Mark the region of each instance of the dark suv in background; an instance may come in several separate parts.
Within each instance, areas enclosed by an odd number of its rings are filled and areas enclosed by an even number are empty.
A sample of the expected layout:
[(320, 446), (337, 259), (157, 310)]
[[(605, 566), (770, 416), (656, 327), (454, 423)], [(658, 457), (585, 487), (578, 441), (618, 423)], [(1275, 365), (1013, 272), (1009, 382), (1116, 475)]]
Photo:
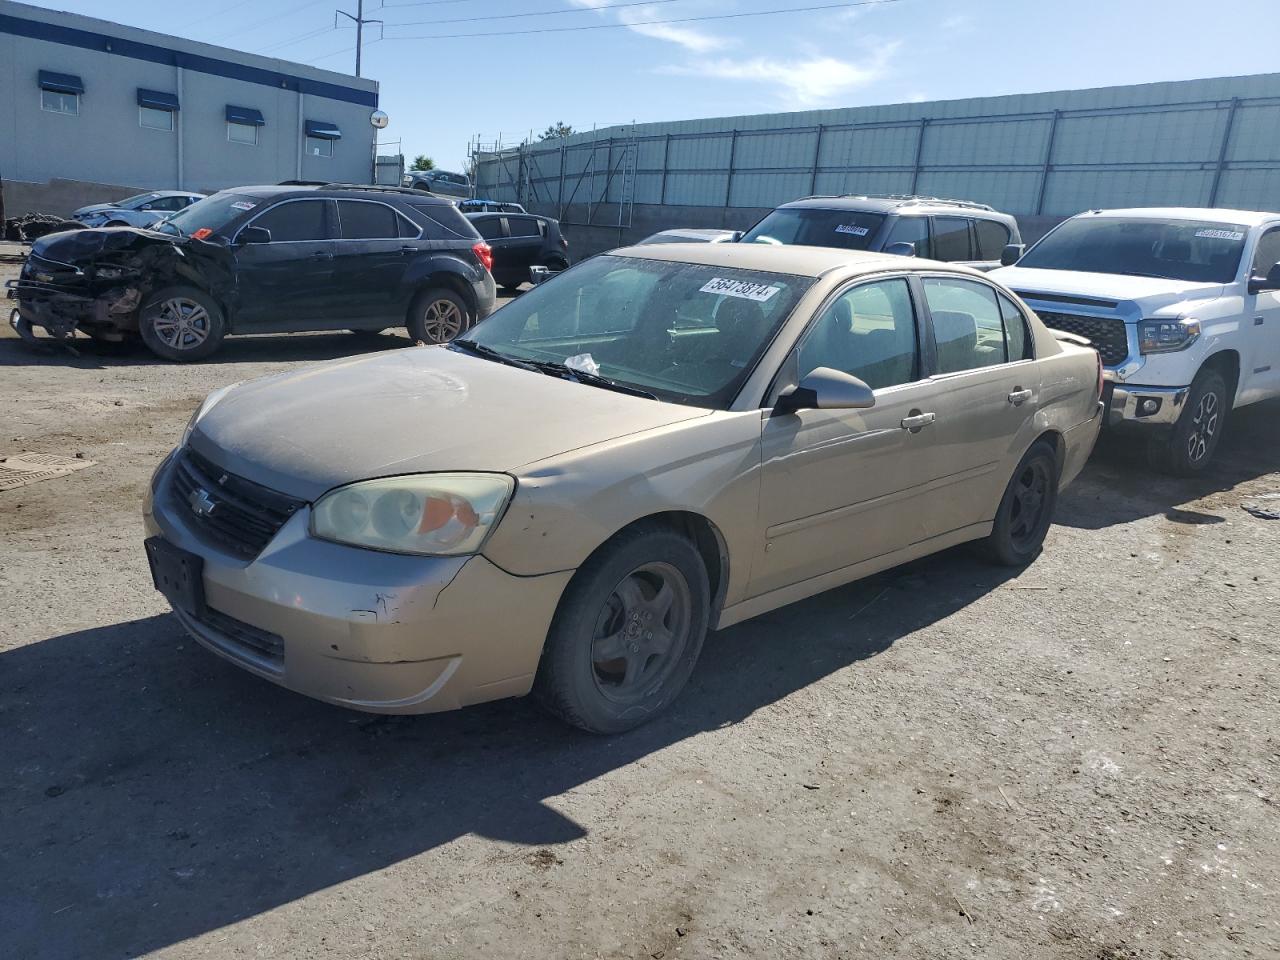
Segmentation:
[(490, 248), (452, 202), (408, 190), (331, 184), (324, 186), (250, 186), (223, 191), (187, 207), (152, 230), (109, 228), (53, 234), (36, 241), (19, 279), (10, 283), (10, 296), (19, 302), (13, 326), (30, 341), (37, 326), (58, 339), (69, 339), (78, 328), (95, 339), (120, 340), (137, 333), (156, 354), (172, 360), (195, 360), (212, 354), (227, 334), (332, 330), (377, 331), (405, 325), (413, 339), (435, 344), (449, 341), (491, 312), (496, 301)]
[(811, 197), (780, 205), (744, 234), (741, 242), (811, 245), (902, 254), (963, 264), (987, 271), (1000, 266), (1004, 247), (1021, 243), (1016, 219), (982, 203), (917, 196), (886, 196), (848, 195)]
[(558, 220), (532, 214), (470, 213), (467, 217), (494, 251), (492, 272), (498, 285), (508, 292), (531, 280), (530, 267), (542, 266), (554, 271), (564, 270), (569, 265), (568, 242), (561, 234)]

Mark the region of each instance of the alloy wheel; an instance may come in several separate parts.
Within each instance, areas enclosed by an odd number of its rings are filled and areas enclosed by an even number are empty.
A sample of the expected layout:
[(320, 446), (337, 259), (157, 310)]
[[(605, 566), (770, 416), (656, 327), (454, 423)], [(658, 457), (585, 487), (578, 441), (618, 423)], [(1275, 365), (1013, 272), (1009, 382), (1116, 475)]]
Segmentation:
[(692, 620), (693, 594), (683, 574), (673, 565), (663, 562), (652, 562), (638, 567), (617, 584), (597, 618), (591, 644), (593, 680), (602, 694), (615, 702), (625, 704), (641, 701), (657, 689), (677, 668), (688, 646)]
[(204, 343), (210, 334), (210, 318), (207, 310), (196, 301), (183, 297), (175, 297), (164, 302), (152, 321), (153, 330), (159, 339), (168, 346), (179, 351), (192, 349)]
[(1043, 519), (1051, 483), (1048, 463), (1042, 458), (1027, 462), (1016, 480), (1010, 510), (1009, 537), (1019, 550), (1024, 550), (1034, 544)]
[(1187, 442), (1187, 452), (1189, 461), (1194, 464), (1200, 462), (1208, 453), (1219, 424), (1219, 403), (1217, 394), (1212, 391), (1206, 392), (1199, 400), (1191, 424), (1191, 429)]
[(428, 343), (441, 344), (451, 341), (462, 331), (465, 319), (462, 311), (457, 304), (447, 299), (439, 299), (427, 304), (423, 314), (423, 328)]

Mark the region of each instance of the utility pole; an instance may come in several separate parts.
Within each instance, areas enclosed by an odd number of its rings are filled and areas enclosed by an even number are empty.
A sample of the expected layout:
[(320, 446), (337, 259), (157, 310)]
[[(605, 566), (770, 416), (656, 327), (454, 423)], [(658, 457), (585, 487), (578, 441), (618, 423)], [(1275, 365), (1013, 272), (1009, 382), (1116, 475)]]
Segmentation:
[(362, 45), (363, 28), (365, 24), (377, 23), (384, 26), (384, 21), (377, 19), (367, 19), (363, 17), (364, 0), (357, 0), (357, 14), (354, 16), (341, 10), (335, 11), (335, 27), (339, 24), (338, 17), (342, 16), (347, 18), (356, 24), (356, 42), (355, 77), (361, 77)]

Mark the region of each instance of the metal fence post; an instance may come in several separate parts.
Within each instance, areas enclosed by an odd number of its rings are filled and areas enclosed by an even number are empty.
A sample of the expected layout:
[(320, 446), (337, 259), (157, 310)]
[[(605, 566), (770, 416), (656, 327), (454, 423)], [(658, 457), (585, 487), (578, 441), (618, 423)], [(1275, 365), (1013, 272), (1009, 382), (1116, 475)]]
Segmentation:
[(564, 209), (563, 205), (564, 181), (566, 158), (566, 147), (562, 144), (559, 151), (560, 155), (559, 160), (559, 184), (557, 200), (557, 219), (563, 219), (563, 215)]
[(660, 186), (660, 205), (664, 205), (666, 200), (667, 172), (669, 155), (670, 139), (671, 139), (669, 132), (664, 138), (664, 147)]
[(810, 196), (816, 193), (817, 177), (818, 177), (823, 137), (825, 129), (825, 125), (819, 124), (817, 130), (813, 160), (811, 172), (811, 179), (809, 192)]
[(1046, 195), (1048, 182), (1052, 169), (1052, 157), (1056, 139), (1056, 132), (1061, 114), (1061, 110), (1054, 110), (1046, 142), (1046, 147), (1043, 161), (1041, 177), (1035, 211), (1037, 215), (1042, 214)]
[(732, 184), (734, 172), (734, 164), (736, 152), (736, 146), (738, 135), (738, 130), (734, 129), (732, 133), (729, 159), (727, 172), (725, 196), (723, 205), (726, 209), (730, 204)]
[(917, 193), (926, 129), (929, 123), (929, 118), (922, 117), (920, 121), (918, 137), (913, 167), (911, 187), (909, 192), (913, 195)]
[(1240, 98), (1234, 97), (1230, 102), (1216, 166), (1212, 182), (1208, 204), (1209, 207), (1215, 207), (1224, 170), (1226, 163), (1230, 142)]

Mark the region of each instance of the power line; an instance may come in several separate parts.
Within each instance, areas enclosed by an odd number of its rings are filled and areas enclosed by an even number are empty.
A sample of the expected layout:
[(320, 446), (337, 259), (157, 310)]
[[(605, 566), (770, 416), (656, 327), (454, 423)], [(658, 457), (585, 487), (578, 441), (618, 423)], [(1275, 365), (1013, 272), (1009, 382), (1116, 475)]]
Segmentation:
[(580, 14), (639, 6), (649, 6), (682, 1), (680, 0), (628, 0), (630, 1), (605, 6), (572, 8), (498, 15), (491, 15), (461, 18), (425, 20), (388, 24), (393, 27), (474, 22), (570, 14)]
[(260, 0), (239, 0), (239, 2), (234, 3), (230, 6), (185, 24), (184, 29), (188, 29), (193, 26), (204, 23), (222, 16), (234, 10), (247, 5), (252, 2), (260, 2)]
[(263, 54), (283, 48), (334, 31), (334, 27), (326, 26), (321, 28), (284, 41), (280, 41), (259, 49), (257, 52)]
[(903, 0), (855, 0), (855, 2), (830, 3), (803, 7), (699, 16), (674, 19), (595, 24), (565, 27), (551, 27), (504, 31), (454, 34), (435, 34), (408, 36), (387, 36), (387, 40), (490, 38), (508, 36), (610, 29), (625, 29), (644, 26), (701, 22), (821, 11), (898, 3)]
[(259, 26), (293, 14), (313, 5), (316, 0), (306, 0), (301, 4), (287, 9), (271, 16), (241, 26), (229, 33), (215, 37), (214, 42), (220, 42), (240, 35)]

